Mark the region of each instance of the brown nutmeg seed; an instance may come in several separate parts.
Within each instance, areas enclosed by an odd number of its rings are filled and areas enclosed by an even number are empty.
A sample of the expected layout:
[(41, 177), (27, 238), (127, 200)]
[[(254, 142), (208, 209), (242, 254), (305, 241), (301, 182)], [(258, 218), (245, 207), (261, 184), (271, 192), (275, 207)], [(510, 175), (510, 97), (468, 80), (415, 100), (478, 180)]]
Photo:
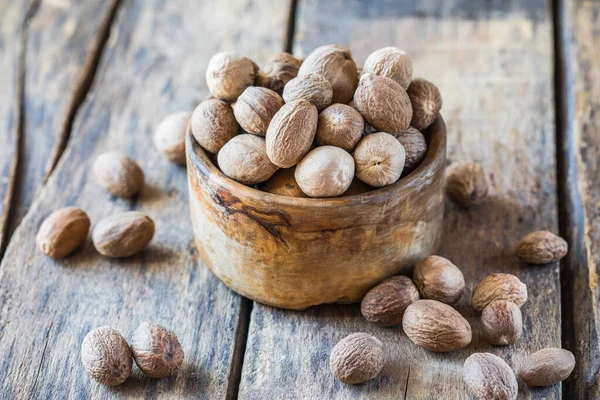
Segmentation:
[(410, 99), (412, 107), (412, 116), (411, 125), (417, 129), (422, 130), (426, 129), (437, 117), (442, 107), (442, 100), (441, 95), (438, 89), (433, 83), (421, 78), (413, 80), (407, 90), (407, 93)]
[(274, 116), (284, 104), (283, 99), (275, 92), (269, 89), (261, 87), (249, 87), (240, 95), (235, 104), (234, 111), (234, 115), (238, 123), (246, 132), (264, 137), (271, 121)]
[(154, 145), (161, 154), (170, 161), (182, 165), (186, 165), (185, 142), (185, 137), (188, 125), (191, 115), (186, 111), (173, 113), (167, 116), (157, 127), (153, 137)]
[(411, 279), (405, 276), (395, 276), (385, 280), (368, 292), (363, 299), (361, 303), (361, 313), (366, 320), (376, 323), (381, 326), (388, 327), (400, 325), (405, 311), (408, 306), (419, 299), (419, 292)]
[(109, 386), (115, 386), (124, 382), (131, 375), (132, 361), (132, 356), (130, 348), (125, 339), (117, 330), (107, 326), (92, 329), (85, 337), (82, 343), (81, 352), (81, 356), (84, 367), (93, 379), (101, 384)]
[(353, 179), (355, 170), (354, 160), (349, 153), (340, 148), (332, 146), (320, 146), (310, 151), (300, 162), (297, 166), (295, 172), (295, 178), (302, 191), (310, 197), (334, 197), (343, 194), (349, 187)]
[(236, 100), (248, 86), (253, 86), (257, 71), (257, 67), (250, 59), (243, 57), (231, 52), (221, 52), (214, 55), (209, 62), (206, 73), (206, 79), (207, 85), (212, 95), (217, 99), (232, 102)]
[(528, 386), (551, 386), (568, 378), (574, 369), (576, 361), (574, 355), (569, 351), (558, 348), (546, 348), (530, 355), (523, 364), (520, 370), (520, 377)]
[(414, 270), (413, 279), (423, 298), (436, 300), (451, 305), (456, 303), (462, 295), (465, 285), (464, 277), (461, 270), (444, 257), (434, 256), (427, 257), (418, 263)]
[(38, 231), (36, 238), (36, 243), (39, 249), (45, 254), (51, 257), (56, 258), (64, 257), (70, 254), (84, 242), (87, 237), (91, 223), (89, 218), (85, 212), (79, 208), (73, 207), (67, 207), (58, 210), (49, 215), (42, 223)]
[(499, 357), (490, 353), (475, 353), (468, 357), (465, 362), (463, 368), (463, 374), (464, 380), (471, 393), (480, 399), (489, 400), (499, 399), (506, 400), (516, 400), (518, 392), (518, 385), (516, 377), (510, 366)]
[(184, 360), (184, 353), (176, 335), (173, 331), (153, 322), (144, 322), (133, 332), (131, 343), (131, 349), (136, 363), (143, 373), (153, 378), (162, 378), (173, 375)]
[(403, 146), (406, 154), (405, 161), (405, 169), (412, 170), (416, 168), (426, 156), (428, 147), (424, 136), (420, 131), (413, 127), (409, 127), (407, 131), (395, 136)]
[(455, 203), (461, 206), (467, 207), (481, 203), (487, 196), (488, 192), (488, 185), (486, 176), (481, 165), (474, 162), (455, 162), (448, 167), (446, 171), (446, 191), (450, 199)]
[(191, 130), (194, 137), (199, 144), (206, 150), (215, 154), (232, 138), (238, 134), (238, 125), (233, 110), (230, 105), (223, 101), (215, 99), (209, 99), (199, 104), (194, 111), (191, 118)]
[(364, 121), (360, 113), (350, 106), (342, 104), (333, 104), (321, 112), (319, 116), (316, 137), (317, 145), (330, 145), (339, 147), (350, 152), (356, 147), (361, 138), (364, 127)]
[(302, 198), (307, 197), (300, 188), (294, 177), (295, 168), (289, 168), (287, 169), (280, 169), (267, 181), (259, 185), (259, 189), (270, 193), (290, 197), (300, 197)]
[(397, 181), (400, 177), (404, 168), (405, 156), (405, 150), (398, 140), (388, 133), (378, 132), (364, 137), (357, 145), (354, 154), (354, 158), (356, 166), (356, 177), (371, 186), (378, 187), (389, 185)]
[(118, 152), (108, 152), (102, 154), (97, 157), (92, 168), (93, 174), (98, 184), (105, 190), (116, 197), (125, 198), (129, 198), (139, 193), (144, 188), (144, 173), (137, 163), (132, 159)]
[(322, 110), (331, 104), (333, 93), (331, 85), (327, 79), (321, 75), (315, 74), (307, 74), (305, 75), (296, 77), (288, 82), (283, 91), (283, 98), (287, 104), (298, 99), (305, 99), (315, 106), (319, 111)]
[(515, 254), (521, 261), (532, 264), (546, 264), (559, 261), (568, 253), (568, 243), (562, 238), (549, 231), (537, 231), (529, 234), (522, 239), (517, 246)]
[(512, 344), (516, 342), (522, 334), (522, 316), (519, 307), (515, 304), (509, 301), (503, 300), (495, 300), (490, 303), (483, 309), (481, 319), (483, 335), (489, 343), (496, 345), (503, 345)]
[(479, 283), (475, 288), (472, 295), (472, 307), (477, 311), (481, 311), (494, 300), (506, 300), (515, 304), (520, 308), (527, 300), (527, 286), (519, 280), (516, 276), (504, 273), (497, 273), (488, 276)]
[(377, 50), (368, 56), (365, 62), (363, 69), (363, 73), (372, 73), (376, 75), (387, 77), (396, 81), (406, 90), (411, 83), (413, 70), (411, 58), (401, 49), (394, 47), (386, 47)]
[(297, 76), (301, 61), (294, 57), (288, 53), (280, 53), (270, 58), (264, 66), (259, 71), (255, 83), (258, 86), (265, 87), (270, 89), (281, 95), (286, 84), (291, 80)]
[(366, 333), (355, 333), (346, 337), (336, 344), (331, 353), (330, 358), (330, 368), (335, 377), (345, 384), (358, 384), (366, 382), (376, 377), (382, 369), (385, 363), (385, 358), (382, 343), (376, 338)]
[(278, 167), (271, 162), (267, 156), (266, 149), (265, 139), (252, 134), (243, 134), (235, 137), (228, 142), (218, 153), (218, 165), (224, 174), (233, 179), (244, 184), (251, 185), (263, 182), (267, 180), (274, 174)]
[(92, 239), (94, 246), (99, 253), (106, 257), (111, 257), (116, 258), (132, 256), (142, 251), (147, 245), (153, 237), (155, 230), (155, 226), (153, 221), (150, 217), (140, 212), (132, 211), (117, 214), (102, 220), (94, 227), (92, 234)]

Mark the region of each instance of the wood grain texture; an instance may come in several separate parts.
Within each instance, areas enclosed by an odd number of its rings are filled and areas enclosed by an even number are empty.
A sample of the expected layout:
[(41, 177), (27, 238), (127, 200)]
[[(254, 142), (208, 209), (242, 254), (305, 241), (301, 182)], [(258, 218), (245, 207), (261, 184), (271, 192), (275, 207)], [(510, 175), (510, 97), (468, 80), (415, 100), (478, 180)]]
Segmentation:
[[(278, 1), (194, 1), (133, 0), (124, 2), (118, 12), (92, 91), (78, 114), (66, 152), (12, 239), (0, 269), (0, 391), (6, 398), (146, 398), (224, 398), (227, 393), (241, 298), (221, 284), (201, 265), (192, 244), (192, 234), (187, 203), (185, 169), (166, 162), (153, 147), (151, 136), (159, 120), (173, 111), (189, 110), (208, 95), (203, 75), (210, 56), (219, 50), (236, 49), (243, 51), (260, 63), (284, 46), (289, 3)], [(128, 338), (143, 320), (157, 321), (174, 329), (186, 353), (184, 364), (176, 376), (161, 380), (146, 379), (136, 368), (133, 376), (122, 386), (108, 389), (93, 382), (83, 369), (80, 359), (80, 344), (86, 333), (96, 326), (111, 325)], [(149, 214), (155, 220), (157, 232), (149, 248), (143, 254), (122, 260), (103, 259), (93, 248), (89, 240), (82, 249), (64, 260), (55, 261), (42, 255), (34, 246), (35, 234), (42, 220), (55, 209), (66, 205), (77, 205), (86, 211), (94, 223), (118, 212), (135, 209)], [(90, 167), (97, 155), (108, 150), (119, 150), (135, 158), (146, 172), (147, 185), (140, 195), (132, 200), (122, 200), (110, 197), (93, 181)]]
[[(560, 347), (560, 301), (558, 265), (532, 267), (521, 264), (514, 255), (515, 244), (528, 232), (542, 228), (557, 232), (557, 218), (552, 77), (552, 28), (546, 1), (483, 2), (479, 1), (420, 2), (358, 1), (334, 1), (326, 2), (300, 1), (294, 54), (303, 56), (319, 45), (333, 43), (349, 46), (360, 65), (369, 53), (380, 47), (395, 45), (407, 51), (414, 61), (414, 75), (429, 79), (438, 85), (444, 99), (442, 113), (448, 125), (448, 156), (450, 160), (472, 160), (481, 162), (491, 182), (491, 196), (480, 206), (465, 211), (447, 202), (440, 255), (447, 257), (464, 272), (467, 286), (457, 309), (471, 322), (474, 340), (466, 349), (448, 354), (435, 354), (414, 346), (399, 328), (383, 329), (364, 322), (356, 306), (323, 306), (300, 312), (290, 312), (257, 305), (253, 309), (239, 398), (347, 398), (470, 399), (462, 378), (462, 364), (469, 354), (483, 350), (497, 354), (516, 370), (529, 353), (549, 346)], [(492, 347), (482, 337), (478, 315), (469, 307), (471, 291), (481, 279), (493, 272), (515, 273), (528, 286), (530, 298), (523, 308), (525, 333), (516, 344), (508, 347)], [(329, 370), (329, 354), (334, 345), (348, 334), (357, 331), (369, 332), (383, 341), (389, 359), (379, 377), (364, 385), (348, 386), (336, 381)], [(561, 386), (529, 390), (521, 381), (519, 398), (561, 398)]]

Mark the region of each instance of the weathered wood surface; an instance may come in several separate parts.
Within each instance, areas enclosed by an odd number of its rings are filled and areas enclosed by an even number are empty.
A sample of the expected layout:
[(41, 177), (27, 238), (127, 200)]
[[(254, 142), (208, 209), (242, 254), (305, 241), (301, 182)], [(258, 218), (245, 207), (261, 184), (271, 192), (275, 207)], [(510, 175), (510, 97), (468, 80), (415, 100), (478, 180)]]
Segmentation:
[[(192, 1), (132, 0), (123, 2), (119, 10), (91, 92), (77, 116), (68, 146), (57, 167), (13, 237), (0, 268), (0, 393), (9, 398), (108, 398), (112, 397), (221, 398), (235, 392), (236, 381), (228, 371), (237, 367), (235, 340), (239, 310), (244, 301), (220, 283), (201, 264), (193, 247), (187, 202), (185, 170), (164, 160), (153, 147), (151, 137), (154, 127), (169, 112), (191, 108), (207, 95), (204, 73), (209, 57), (219, 50), (239, 49), (260, 62), (283, 48), (290, 3), (286, 1)], [(153, 380), (145, 377), (138, 371), (121, 387), (107, 388), (94, 383), (84, 371), (80, 361), (80, 343), (88, 330), (101, 325), (112, 325), (128, 339), (139, 322), (153, 320), (172, 327), (176, 332), (186, 352), (185, 364), (177, 375), (169, 379)], [(135, 209), (148, 213), (156, 222), (157, 232), (152, 244), (143, 254), (123, 260), (110, 260), (100, 257), (89, 242), (77, 253), (63, 260), (55, 261), (40, 254), (34, 246), (35, 233), (44, 217), (57, 208), (75, 204), (86, 210), (94, 222), (120, 211)], [(139, 197), (129, 201), (112, 198), (96, 185), (91, 176), (90, 165), (98, 154), (107, 150), (119, 150), (137, 159), (146, 172), (147, 185)]]
[[(301, 312), (290, 312), (255, 304), (252, 314), (239, 398), (364, 398), (451, 399), (470, 398), (462, 379), (462, 363), (471, 352), (488, 351), (499, 355), (517, 370), (528, 353), (550, 346), (561, 347), (559, 266), (531, 267), (521, 264), (513, 254), (514, 246), (523, 235), (537, 229), (557, 230), (553, 86), (552, 73), (552, 28), (546, 1), (470, 2), (407, 2), (400, 4), (385, 1), (361, 2), (300, 0), (297, 17), (294, 54), (303, 56), (320, 44), (337, 43), (348, 45), (360, 64), (371, 51), (383, 46), (396, 45), (406, 50), (413, 58), (415, 75), (427, 78), (438, 84), (444, 99), (443, 114), (448, 126), (448, 160), (475, 160), (482, 163), (492, 183), (491, 196), (483, 205), (470, 210), (462, 210), (448, 203), (440, 252), (463, 270), (468, 285), (457, 308), (472, 323), (474, 342), (464, 350), (446, 354), (431, 353), (413, 345), (399, 328), (381, 329), (364, 321), (357, 306), (324, 306)], [(525, 333), (516, 345), (505, 347), (491, 347), (482, 339), (477, 315), (469, 307), (470, 295), (475, 284), (488, 274), (501, 271), (517, 274), (528, 286), (530, 298), (523, 308)], [(348, 334), (357, 331), (368, 331), (383, 340), (389, 360), (379, 377), (364, 385), (350, 386), (339, 383), (329, 371), (329, 354), (334, 344)], [(561, 386), (531, 390), (520, 383), (520, 398), (561, 398)]]
[(572, 398), (587, 399), (600, 399), (600, 313), (598, 305), (600, 301), (600, 290), (598, 286), (598, 269), (600, 265), (600, 53), (600, 1), (559, 1), (557, 28), (560, 34), (560, 53), (562, 58), (558, 67), (562, 75), (562, 114), (561, 125), (563, 138), (562, 149), (566, 171), (561, 180), (561, 192), (564, 205), (562, 225), (571, 243), (571, 250), (565, 261), (563, 300), (564, 327), (565, 337), (577, 360), (574, 374), (566, 383), (567, 392), (573, 394)]

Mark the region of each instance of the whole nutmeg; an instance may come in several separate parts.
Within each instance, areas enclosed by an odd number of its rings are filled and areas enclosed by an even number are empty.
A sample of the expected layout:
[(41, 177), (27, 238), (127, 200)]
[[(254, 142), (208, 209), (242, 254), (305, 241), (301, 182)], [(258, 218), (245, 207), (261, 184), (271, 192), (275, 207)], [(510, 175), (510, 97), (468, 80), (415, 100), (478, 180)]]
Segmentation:
[(176, 335), (173, 331), (153, 322), (143, 322), (133, 333), (131, 341), (131, 349), (134, 358), (137, 365), (143, 373), (153, 378), (163, 378), (172, 375), (182, 363), (184, 358), (184, 353)]
[(546, 264), (559, 261), (568, 253), (568, 243), (562, 238), (549, 231), (536, 231), (527, 235), (518, 243), (515, 254), (521, 261), (532, 264)]
[(333, 92), (332, 103), (348, 103), (352, 98), (358, 82), (358, 71), (349, 49), (336, 45), (326, 45), (317, 48), (305, 58), (298, 72), (298, 76), (303, 76), (309, 74), (318, 74), (324, 76), (331, 84)]
[(94, 176), (98, 184), (105, 190), (116, 197), (123, 198), (129, 198), (139, 193), (144, 188), (144, 173), (137, 163), (132, 159), (118, 152), (107, 152), (98, 156), (95, 161), (92, 170)]
[(409, 305), (420, 299), (419, 292), (411, 279), (405, 276), (395, 276), (385, 280), (368, 292), (363, 299), (361, 303), (361, 313), (366, 320), (376, 323), (381, 326), (387, 327), (400, 325), (406, 309)]
[(231, 52), (221, 52), (214, 55), (209, 62), (206, 73), (206, 79), (207, 85), (212, 95), (217, 99), (233, 102), (241, 95), (246, 88), (253, 85), (257, 71), (256, 65), (250, 59)]
[(463, 368), (463, 376), (466, 384), (471, 393), (479, 399), (486, 400), (516, 400), (518, 392), (518, 385), (516, 377), (509, 365), (499, 357), (490, 353), (474, 353), (466, 359)]
[(266, 149), (265, 139), (251, 134), (243, 134), (235, 137), (228, 142), (219, 152), (217, 157), (219, 167), (224, 174), (233, 179), (244, 184), (251, 185), (263, 182), (267, 180), (274, 174), (278, 167), (271, 162), (267, 156)]
[(348, 189), (343, 195), (345, 196), (349, 196), (353, 195), (362, 194), (373, 190), (374, 188), (368, 185), (360, 180), (356, 178), (354, 178)]
[(270, 193), (290, 197), (307, 197), (300, 188), (294, 177), (295, 168), (289, 168), (287, 169), (280, 169), (267, 181), (259, 185), (259, 189)]
[(230, 105), (223, 101), (216, 99), (209, 99), (199, 104), (194, 111), (191, 118), (191, 130), (194, 137), (199, 144), (206, 150), (215, 154), (232, 138), (238, 134), (238, 125), (233, 110)]
[(269, 126), (266, 136), (266, 142), (267, 154), (272, 163), (281, 168), (289, 168), (297, 164), (309, 150), (313, 142), (317, 128), (318, 118), (318, 112), (315, 106), (303, 98), (286, 104), (276, 113)]
[(383, 76), (392, 79), (397, 82), (406, 90), (411, 83), (413, 70), (411, 58), (401, 49), (394, 47), (386, 47), (377, 50), (368, 56), (365, 62), (363, 69), (363, 73), (372, 73), (376, 75)]
[(360, 113), (350, 106), (342, 104), (333, 104), (321, 112), (319, 116), (316, 137), (317, 145), (330, 145), (339, 147), (350, 152), (356, 147), (361, 138), (364, 127), (364, 121)]
[(58, 210), (49, 215), (42, 223), (38, 231), (36, 238), (36, 243), (42, 253), (54, 258), (59, 258), (64, 257), (70, 254), (84, 242), (87, 237), (91, 223), (89, 218), (85, 212), (79, 208), (75, 207), (66, 207)]
[(262, 87), (248, 87), (235, 102), (234, 113), (236, 119), (239, 124), (246, 132), (265, 137), (267, 129), (273, 117), (284, 104), (283, 99), (275, 92), (269, 89)]
[(297, 76), (301, 61), (289, 54), (284, 52), (271, 57), (263, 67), (258, 72), (255, 83), (258, 86), (265, 87), (270, 89), (281, 95), (286, 84), (291, 80)]
[(471, 327), (466, 319), (452, 307), (443, 303), (433, 300), (418, 300), (407, 307), (404, 314), (402, 324), (404, 331), (412, 342), (419, 346), (431, 351), (438, 352), (447, 352), (456, 350), (465, 347), (471, 342), (472, 336)]
[(455, 304), (460, 298), (463, 292), (465, 285), (464, 277), (460, 269), (445, 258), (433, 255), (425, 258), (416, 265), (413, 275), (413, 279), (423, 298), (436, 300), (448, 304)]
[(319, 111), (330, 105), (332, 100), (333, 92), (330, 82), (326, 78), (321, 75), (315, 74), (306, 74), (308, 75), (299, 76), (289, 81), (283, 91), (283, 98), (287, 104), (288, 103), (298, 99), (305, 99), (315, 106)]
[(522, 316), (519, 307), (515, 304), (509, 301), (503, 300), (495, 300), (490, 303), (483, 309), (481, 319), (483, 335), (489, 343), (496, 345), (502, 345), (513, 344), (519, 339), (522, 334)]
[(374, 337), (366, 333), (354, 333), (339, 341), (333, 349), (330, 355), (330, 368), (335, 377), (345, 384), (358, 384), (366, 382), (376, 377), (382, 369), (385, 363), (385, 358), (381, 341)]
[(569, 377), (575, 366), (575, 359), (573, 354), (569, 351), (558, 348), (546, 348), (530, 355), (525, 361), (520, 370), (520, 377), (528, 386), (550, 386), (562, 381)]
[(153, 137), (154, 145), (161, 154), (170, 161), (182, 165), (186, 165), (185, 142), (185, 137), (190, 117), (190, 113), (182, 111), (168, 115), (157, 127)]
[(380, 131), (387, 132), (393, 134), (400, 134), (408, 129), (410, 124), (413, 112), (409, 97), (400, 84), (393, 80), (388, 78), (371, 74), (365, 74), (361, 78), (355, 93), (354, 98), (355, 105), (365, 119), (374, 127)]
[(354, 161), (351, 155), (343, 149), (332, 146), (321, 146), (314, 149), (307, 154), (296, 167), (295, 174), (295, 178), (302, 191), (310, 197), (334, 197), (343, 194), (349, 187), (354, 177), (355, 168)]
[(437, 117), (442, 107), (442, 98), (438, 89), (433, 83), (421, 78), (417, 78), (411, 82), (407, 90), (408, 95), (412, 106), (412, 116), (411, 125), (417, 129), (422, 130), (427, 128)]
[(448, 167), (446, 171), (446, 191), (450, 199), (458, 205), (467, 207), (478, 204), (487, 197), (488, 191), (488, 185), (486, 176), (481, 165), (474, 162), (455, 162)]
[(150, 217), (140, 212), (132, 211), (117, 214), (106, 218), (99, 222), (94, 228), (92, 234), (92, 239), (95, 249), (102, 255), (108, 257), (126, 257), (131, 256), (140, 252), (144, 249), (153, 237), (155, 230), (155, 226), (153, 221)]
[(527, 286), (519, 280), (516, 276), (504, 273), (497, 273), (488, 276), (479, 283), (475, 288), (472, 295), (472, 307), (477, 311), (481, 311), (494, 300), (506, 300), (515, 304), (520, 308), (527, 300)]
[(378, 132), (364, 137), (357, 145), (354, 154), (354, 159), (356, 166), (356, 177), (371, 186), (378, 187), (389, 185), (397, 181), (400, 177), (404, 168), (405, 156), (405, 150), (398, 140), (388, 133)]
[(401, 134), (396, 136), (399, 142), (403, 145), (406, 154), (405, 159), (405, 169), (412, 170), (416, 168), (426, 156), (427, 150), (427, 144), (424, 135), (418, 130), (410, 126), (407, 131)]
[(131, 375), (132, 361), (132, 356), (130, 348), (125, 339), (117, 330), (107, 326), (104, 326), (94, 329), (87, 334), (82, 343), (81, 352), (81, 356), (84, 367), (93, 379), (101, 384), (109, 386), (115, 386), (124, 382)]

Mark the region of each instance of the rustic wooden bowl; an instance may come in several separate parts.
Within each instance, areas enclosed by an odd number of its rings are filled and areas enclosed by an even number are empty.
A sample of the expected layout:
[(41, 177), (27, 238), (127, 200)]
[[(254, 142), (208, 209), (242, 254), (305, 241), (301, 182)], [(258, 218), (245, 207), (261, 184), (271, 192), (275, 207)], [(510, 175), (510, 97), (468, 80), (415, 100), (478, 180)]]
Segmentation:
[(385, 278), (409, 271), (420, 259), (435, 252), (439, 241), (443, 216), (443, 187), (446, 152), (446, 131), (443, 119), (439, 117), (425, 133), (429, 143), (428, 155), (417, 169), (393, 185), (362, 194), (329, 199), (293, 198), (263, 192), (231, 180), (220, 171), (188, 132), (186, 142), (190, 206), (196, 245), (205, 263), (217, 277), (236, 292), (261, 303), (289, 309), (301, 309), (324, 303), (351, 303), (360, 301), (366, 292)]

